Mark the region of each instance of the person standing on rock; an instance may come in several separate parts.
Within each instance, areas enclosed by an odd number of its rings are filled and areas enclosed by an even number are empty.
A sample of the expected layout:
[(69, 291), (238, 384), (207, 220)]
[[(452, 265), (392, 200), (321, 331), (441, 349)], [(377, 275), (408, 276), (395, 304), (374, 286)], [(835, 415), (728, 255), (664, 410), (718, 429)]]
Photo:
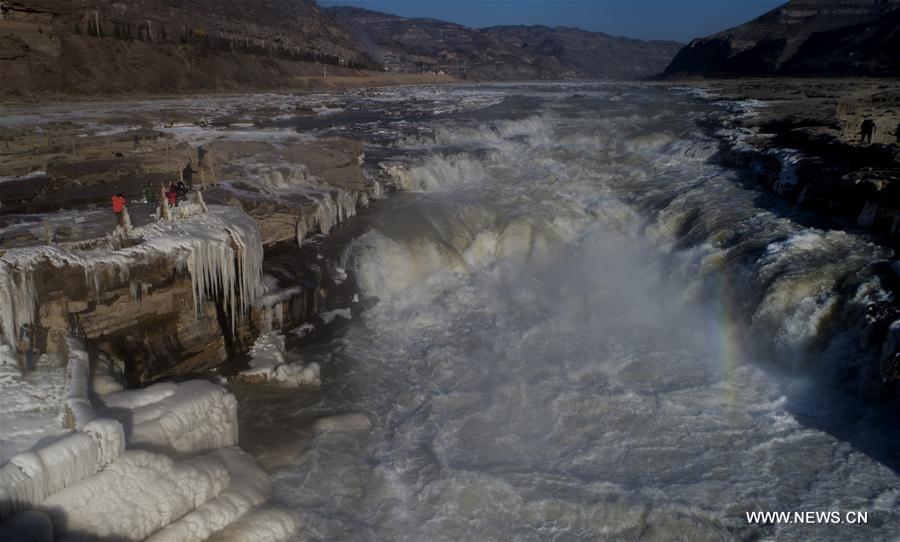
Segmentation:
[(125, 220), (125, 212), (126, 200), (123, 194), (119, 193), (112, 196), (112, 204), (113, 210), (116, 216), (118, 225), (124, 228), (126, 227)]
[(862, 122), (860, 131), (861, 137), (861, 141), (865, 143), (871, 144), (872, 140), (875, 130), (876, 126), (874, 120), (867, 118)]
[(34, 350), (33, 342), (34, 330), (32, 324), (26, 322), (22, 324), (19, 331), (20, 349), (26, 355), (25, 368), (28, 372), (34, 370), (34, 362), (33, 358)]
[(201, 146), (198, 146), (198, 166), (199, 172), (201, 176), (201, 182), (204, 189), (206, 186), (206, 175), (205, 177), (206, 157), (208, 151)]
[(157, 207), (158, 199), (157, 195), (158, 191), (157, 187), (152, 181), (148, 181), (143, 191), (144, 196), (147, 204), (148, 211), (151, 215), (155, 211)]
[(188, 188), (183, 181), (179, 181), (175, 186), (177, 196), (180, 201), (186, 199), (188, 192)]
[(168, 203), (170, 207), (176, 207), (178, 204), (178, 192), (176, 186), (174, 182), (172, 182), (165, 193), (166, 198)]
[(189, 161), (182, 171), (182, 180), (186, 183), (189, 188), (193, 189), (193, 174), (200, 172), (196, 170), (193, 170), (190, 162)]

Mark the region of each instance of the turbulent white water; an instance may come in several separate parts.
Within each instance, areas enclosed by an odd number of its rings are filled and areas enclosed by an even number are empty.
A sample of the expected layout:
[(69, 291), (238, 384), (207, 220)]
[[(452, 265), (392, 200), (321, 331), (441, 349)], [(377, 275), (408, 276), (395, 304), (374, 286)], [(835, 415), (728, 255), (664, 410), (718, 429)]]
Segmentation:
[[(376, 423), (371, 434), (320, 434), (295, 464), (274, 474), (276, 498), (301, 516), (299, 539), (459, 540), (632, 539), (671, 540), (896, 538), (900, 509), (898, 421), (858, 400), (877, 355), (860, 347), (864, 305), (887, 296), (868, 265), (890, 253), (853, 234), (810, 227), (806, 218), (783, 208), (709, 160), (718, 147), (699, 132), (697, 120), (723, 111), (676, 90), (610, 86), (504, 88), (503, 104), (433, 122), (433, 137), (407, 139), (400, 150), (415, 157), (395, 175), (398, 184), (419, 191), (387, 200), (368, 216), (372, 228), (349, 247), (343, 267), (353, 271), (363, 295), (380, 301), (330, 344), (305, 355), (322, 363), (326, 390), (321, 411), (366, 411)], [(745, 511), (868, 511), (868, 525), (750, 525)], [(841, 391), (832, 384), (843, 379), (850, 383)]]

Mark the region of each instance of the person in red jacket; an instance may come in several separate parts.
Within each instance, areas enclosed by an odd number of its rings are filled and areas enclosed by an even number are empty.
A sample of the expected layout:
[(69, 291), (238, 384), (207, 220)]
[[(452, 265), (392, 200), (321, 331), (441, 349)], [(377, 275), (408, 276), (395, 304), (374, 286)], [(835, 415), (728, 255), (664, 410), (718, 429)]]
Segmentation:
[(171, 183), (166, 192), (165, 195), (169, 205), (173, 207), (177, 206), (178, 200), (178, 192), (175, 183)]
[(126, 204), (126, 200), (123, 194), (119, 193), (112, 196), (112, 204), (113, 210), (117, 218), (118, 225), (124, 227), (125, 225), (124, 211)]

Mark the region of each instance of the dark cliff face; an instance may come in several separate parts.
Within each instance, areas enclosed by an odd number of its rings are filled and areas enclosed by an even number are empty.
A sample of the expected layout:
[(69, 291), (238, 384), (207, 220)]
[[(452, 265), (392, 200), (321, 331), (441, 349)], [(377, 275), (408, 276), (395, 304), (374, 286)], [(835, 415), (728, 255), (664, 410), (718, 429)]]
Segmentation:
[(664, 72), (670, 76), (696, 75), (709, 76), (776, 75), (854, 75), (897, 76), (900, 72), (900, 0), (791, 0), (785, 4), (743, 25), (707, 37), (694, 40), (679, 52)]
[(512, 79), (639, 78), (659, 74), (680, 46), (676, 42), (646, 41), (617, 37), (571, 28), (551, 28), (543, 26), (501, 26), (478, 29), (431, 19), (409, 19), (359, 8), (335, 7), (327, 10), (332, 17), (350, 28), (362, 47), (371, 55), (385, 64), (386, 69), (401, 71), (443, 71), (473, 80)]

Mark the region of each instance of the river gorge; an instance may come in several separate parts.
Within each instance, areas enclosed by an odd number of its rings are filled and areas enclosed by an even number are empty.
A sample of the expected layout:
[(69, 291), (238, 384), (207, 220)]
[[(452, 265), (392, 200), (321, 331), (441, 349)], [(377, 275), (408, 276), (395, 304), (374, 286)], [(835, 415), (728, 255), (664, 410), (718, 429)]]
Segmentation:
[[(738, 121), (763, 106), (752, 101), (728, 101), (687, 86), (609, 82), (392, 88), (335, 92), (314, 115), (289, 114), (307, 96), (254, 96), (254, 118), (241, 120), (243, 96), (136, 106), (233, 116), (227, 126), (195, 121), (157, 128), (175, 138), (201, 138), (217, 157), (219, 182), (202, 193), (210, 215), (190, 231), (232, 232), (220, 252), (158, 242), (169, 230), (144, 236), (142, 244), (113, 250), (138, 254), (147, 270), (102, 280), (124, 291), (142, 272), (179, 295), (179, 318), (193, 317), (204, 295), (215, 301), (192, 330), (173, 351), (192, 360), (181, 373), (148, 355), (131, 385), (217, 372), (239, 400), (240, 445), (270, 471), (272, 503), (295, 518), (295, 540), (687, 539), (845, 540), (864, 531), (872, 539), (892, 538), (900, 515), (900, 451), (895, 358), (900, 332), (894, 298), (898, 272), (890, 242), (850, 223), (813, 214), (783, 199), (755, 179), (762, 175), (791, 184), (796, 155), (789, 149), (757, 149)], [(752, 525), (744, 514), (754, 511), (868, 511), (868, 525)], [(232, 376), (262, 354), (310, 369), (297, 388)], [(310, 155), (340, 154), (340, 190), (322, 184), (335, 169), (287, 166), (289, 145), (305, 145)], [(191, 254), (174, 275), (164, 273), (173, 263), (158, 255), (178, 249)], [(98, 327), (95, 347), (114, 358), (117, 344)], [(728, 156), (759, 154), (759, 161), (738, 168)], [(59, 114), (16, 111), (20, 123)], [(17, 315), (5, 328), (40, 318)], [(147, 329), (146, 344), (165, 341)], [(326, 150), (340, 138), (340, 151)]]

